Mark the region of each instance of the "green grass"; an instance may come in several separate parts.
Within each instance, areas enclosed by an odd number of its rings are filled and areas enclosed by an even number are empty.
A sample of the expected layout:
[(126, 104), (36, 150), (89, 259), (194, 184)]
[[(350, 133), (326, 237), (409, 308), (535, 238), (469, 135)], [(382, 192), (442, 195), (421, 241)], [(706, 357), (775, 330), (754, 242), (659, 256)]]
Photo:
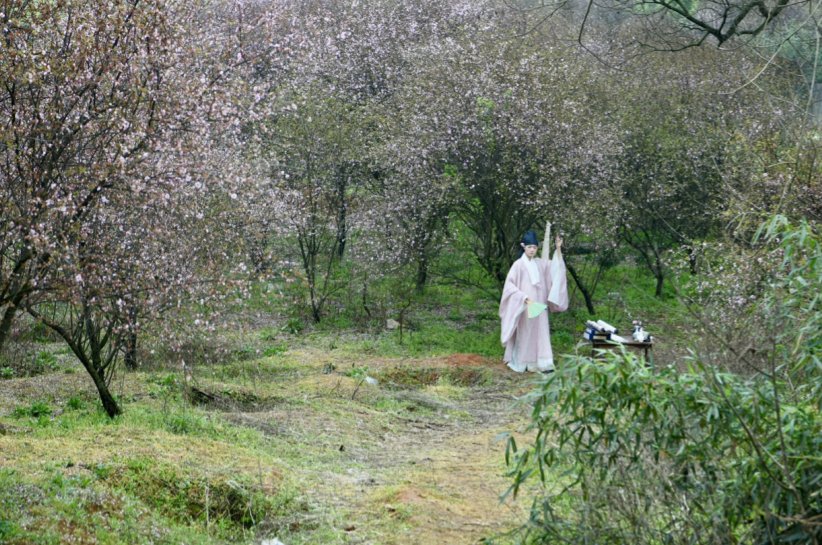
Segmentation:
[(49, 474), (36, 478), (26, 477), (14, 471), (2, 470), (0, 474), (0, 542), (9, 545), (55, 545), (72, 542), (109, 544), (114, 545), (140, 543), (178, 544), (182, 543), (209, 544), (222, 542), (200, 528), (178, 523), (157, 513), (138, 498), (109, 488), (96, 476), (72, 475), (60, 470), (53, 470)]
[[(0, 471), (0, 542), (11, 545), (65, 543), (69, 538), (85, 543), (220, 543), (226, 541), (250, 542), (256, 534), (256, 527), (264, 521), (270, 528), (308, 508), (297, 496), (297, 489), (281, 477), (272, 481), (264, 468), (277, 467), (277, 452), (260, 431), (225, 421), (220, 415), (185, 405), (181, 400), (146, 400), (125, 405), (125, 413), (112, 421), (100, 408), (85, 403), (57, 414), (40, 401), (22, 407), (12, 416), (16, 432), (27, 440), (4, 454), (18, 460), (19, 470)], [(163, 459), (137, 454), (155, 444), (165, 453)], [(47, 456), (28, 452), (27, 444), (41, 445)], [(288, 446), (292, 460), (298, 460), (298, 446)], [(179, 456), (190, 456), (200, 463), (179, 463)], [(61, 445), (58, 451), (45, 445), (50, 443)], [(167, 382), (162, 374), (155, 382)], [(237, 462), (247, 469), (237, 471)]]
[[(498, 301), (479, 291), (438, 283), (427, 289), (424, 300), (409, 311), (402, 331), (379, 328), (366, 333), (350, 329), (339, 329), (340, 320), (322, 323), (288, 342), (289, 347), (299, 343), (299, 338), (313, 344), (326, 344), (327, 348), (352, 355), (359, 354), (390, 357), (423, 357), (462, 353), (476, 354), (491, 357), (502, 357), (499, 335)], [(647, 331), (672, 341), (686, 337), (689, 319), (684, 308), (674, 295), (671, 283), (667, 282), (664, 298), (654, 297), (655, 280), (643, 270), (629, 265), (620, 265), (608, 270), (600, 282), (594, 295), (595, 315), (589, 314), (578, 291), (571, 284), (572, 301), (569, 311), (551, 314), (551, 332), (554, 351), (559, 354), (573, 352), (588, 319), (602, 319), (616, 326), (624, 333), (630, 333), (632, 319), (642, 319)]]
[[(126, 412), (114, 420), (107, 418), (95, 397), (72, 391), (65, 395), (38, 393), (0, 417), (0, 425), (14, 429), (13, 451), (0, 453), (17, 462), (10, 470), (0, 470), (0, 542), (13, 545), (58, 543), (67, 535), (81, 542), (118, 543), (188, 543), (255, 542), (262, 535), (276, 535), (287, 544), (350, 543), (352, 538), (344, 531), (351, 513), (343, 506), (317, 505), (308, 500), (306, 490), (329, 485), (323, 475), (366, 470), (366, 461), (348, 455), (352, 444), (377, 451), (380, 438), (400, 430), (410, 421), (470, 423), (472, 417), (457, 406), (479, 389), (497, 387), (495, 370), (484, 366), (446, 368), (428, 364), (424, 358), (469, 353), (500, 360), (498, 301), (482, 292), (438, 281), (407, 311), (403, 331), (386, 329), (383, 320), (368, 322), (342, 306), (319, 325), (289, 313), (271, 287), (257, 289), (244, 310), (276, 317), (256, 330), (229, 331), (193, 340), (186, 348), (185, 360), (194, 366), (194, 385), (225, 403), (188, 404), (180, 372), (162, 359), (169, 355), (159, 349), (155, 368), (127, 374), (132, 385), (117, 393)], [(651, 333), (678, 333), (688, 318), (675, 297), (655, 298), (653, 278), (636, 267), (621, 265), (607, 271), (595, 295), (596, 316), (625, 330), (633, 319), (642, 319)], [(557, 355), (573, 352), (588, 316), (580, 297), (575, 297), (570, 311), (551, 315), (553, 349)], [(402, 506), (389, 514), (377, 509), (368, 515), (376, 530), (358, 538), (380, 543), (378, 536), (406, 530), (414, 509)], [(72, 368), (61, 349), (38, 345), (34, 358), (46, 374)], [(259, 412), (252, 424), (236, 417), (238, 412)], [(357, 383), (366, 375), (376, 377), (380, 386)], [(403, 358), (420, 358), (415, 366), (404, 366)]]
[[(322, 321), (315, 324), (310, 316), (308, 304), (293, 283), (288, 285), (277, 278), (255, 284), (250, 291), (250, 296), (237, 305), (236, 312), (262, 313), (273, 318), (255, 333), (237, 333), (233, 339), (223, 338), (222, 342), (233, 347), (222, 361), (253, 360), (268, 356), (281, 356), (303, 343), (319, 344), (352, 356), (423, 357), (460, 353), (469, 353), (492, 357), (502, 357), (499, 332), (497, 288), (470, 256), (446, 254), (432, 270), (432, 282), (427, 286), (423, 295), (410, 295), (412, 302), (404, 316), (402, 331), (386, 329), (385, 319), (399, 320), (398, 306), (403, 300), (395, 289), (402, 279), (393, 277), (381, 278), (369, 284), (368, 303), (370, 315), (366, 317), (359, 290), (343, 291), (328, 301)], [(595, 315), (590, 315), (578, 290), (569, 275), (569, 290), (572, 296), (571, 308), (566, 312), (551, 314), (552, 340), (556, 354), (573, 353), (588, 318), (602, 319), (618, 327), (622, 333), (630, 333), (632, 319), (642, 319), (647, 331), (669, 340), (681, 340), (687, 337), (682, 324), (689, 321), (684, 309), (675, 297), (671, 279), (666, 280), (664, 298), (654, 297), (655, 279), (644, 268), (625, 262), (605, 270), (594, 295)], [(479, 285), (474, 287), (455, 284), (452, 280), (437, 275), (437, 270), (452, 270), (456, 265)]]
[[(125, 434), (141, 432), (147, 435), (159, 431), (193, 440), (206, 439), (226, 444), (243, 444), (244, 448), (251, 451), (265, 449), (266, 443), (264, 437), (256, 430), (231, 424), (225, 421), (218, 415), (195, 408), (178, 405), (171, 406), (165, 410), (132, 404), (124, 414), (112, 420), (100, 409), (67, 412), (55, 417), (30, 417), (25, 421), (17, 423), (24, 425), (33, 439), (64, 439), (68, 441), (74, 438), (74, 434), (118, 433)], [(65, 453), (68, 458), (75, 457), (82, 458), (84, 454), (67, 449)]]
[(480, 332), (467, 329), (449, 329), (440, 324), (419, 320), (426, 324), (417, 330), (405, 330), (402, 335), (396, 330), (383, 332), (379, 334), (338, 344), (340, 350), (354, 354), (358, 353), (391, 357), (422, 357), (444, 355), (455, 353), (469, 353), (490, 356), (502, 356), (502, 351), (499, 341), (499, 333), (495, 331)]
[(293, 491), (288, 490), (275, 494), (268, 494), (248, 477), (228, 474), (216, 474), (206, 475), (148, 458), (131, 458), (116, 466), (96, 473), (109, 485), (139, 499), (154, 511), (171, 520), (190, 526), (206, 527), (219, 536), (231, 539), (241, 538), (254, 526), (265, 519), (285, 514), (295, 507), (296, 500)]

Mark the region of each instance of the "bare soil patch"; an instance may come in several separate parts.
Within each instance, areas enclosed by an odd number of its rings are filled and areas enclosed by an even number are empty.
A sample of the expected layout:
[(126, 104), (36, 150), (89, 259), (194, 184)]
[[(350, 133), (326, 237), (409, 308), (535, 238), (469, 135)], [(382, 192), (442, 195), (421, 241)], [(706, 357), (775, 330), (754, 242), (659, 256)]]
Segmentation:
[(456, 353), (448, 356), (444, 359), (446, 364), (450, 366), (460, 367), (467, 366), (497, 367), (501, 365), (499, 359), (475, 354)]

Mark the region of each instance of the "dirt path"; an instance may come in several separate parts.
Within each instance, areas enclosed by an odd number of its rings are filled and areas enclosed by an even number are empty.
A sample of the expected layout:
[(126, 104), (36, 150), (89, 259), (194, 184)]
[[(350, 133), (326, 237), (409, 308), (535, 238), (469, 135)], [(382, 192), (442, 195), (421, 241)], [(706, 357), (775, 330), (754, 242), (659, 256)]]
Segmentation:
[[(516, 399), (531, 387), (533, 377), (511, 374), (498, 363), (470, 355), (420, 360), (372, 360), (358, 362), (380, 381), (377, 386), (361, 385), (355, 396), (363, 405), (349, 407), (349, 426), (305, 408), (233, 415), (234, 420), (265, 430), (273, 420), (279, 423), (275, 433), (299, 436), (300, 430), (316, 434), (316, 442), (339, 453), (329, 461), (319, 461), (303, 479), (315, 506), (344, 514), (342, 521), (346, 542), (390, 545), (433, 544), (469, 544), (500, 535), (527, 520), (527, 500), (499, 502), (500, 496), (510, 484), (504, 476), (504, 440), (500, 434), (522, 430), (527, 424), (528, 409)], [(357, 387), (337, 374), (326, 377), (326, 390), (341, 394), (334, 402), (338, 403)], [(384, 406), (387, 401), (406, 405), (388, 421), (368, 409), (369, 405)], [(323, 380), (318, 362), (300, 380), (314, 385)], [(305, 354), (304, 359), (316, 362), (317, 354)], [(337, 368), (345, 368), (346, 362), (336, 361)]]

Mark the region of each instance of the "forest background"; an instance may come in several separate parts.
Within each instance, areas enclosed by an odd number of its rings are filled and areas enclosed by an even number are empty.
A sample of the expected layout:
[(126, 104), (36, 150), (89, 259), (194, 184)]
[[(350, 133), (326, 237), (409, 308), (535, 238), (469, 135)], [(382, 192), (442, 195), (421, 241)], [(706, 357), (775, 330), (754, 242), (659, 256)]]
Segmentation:
[[(525, 399), (525, 420), (496, 451), (510, 497), (526, 494), (529, 512), (479, 535), (490, 542), (651, 543), (818, 543), (822, 537), (820, 238), (820, 32), (818, 2), (540, 1), (139, 1), (0, 1), (0, 177), (0, 441), (0, 541), (11, 543), (108, 542), (248, 541), (287, 536), (290, 542), (391, 543), (387, 535), (415, 528), (414, 514), (386, 510), (380, 536), (352, 537), (343, 511), (319, 524), (297, 481), (196, 473), (173, 463), (122, 455), (121, 449), (138, 428), (247, 446), (287, 473), (309, 462), (282, 462), (266, 433), (215, 412), (323, 396), (323, 406), (301, 405), (299, 411), (327, 410), (329, 397), (350, 413), (366, 402), (378, 419), (421, 408), (440, 416), (454, 406), (395, 394), (421, 377), (419, 359), (468, 354), (488, 359), (469, 373), (423, 367), (450, 404), (477, 385)], [(550, 219), (562, 234), (572, 299), (570, 312), (552, 317), (554, 351), (565, 356), (555, 375), (532, 385), (484, 371), (501, 365), (496, 302), (522, 233)], [(602, 318), (624, 328), (639, 318), (658, 340), (651, 369), (628, 352), (594, 363), (577, 342), (588, 318)], [(121, 437), (110, 446), (79, 440), (71, 460), (22, 461), (33, 446), (82, 436), (91, 429)], [(336, 380), (330, 387), (288, 384), (308, 368)], [(392, 395), (365, 394), (374, 383), (398, 386)], [(282, 390), (261, 396), (257, 381), (278, 383)], [(408, 362), (386, 371), (379, 366), (392, 357)], [(337, 362), (310, 352), (347, 354)]]

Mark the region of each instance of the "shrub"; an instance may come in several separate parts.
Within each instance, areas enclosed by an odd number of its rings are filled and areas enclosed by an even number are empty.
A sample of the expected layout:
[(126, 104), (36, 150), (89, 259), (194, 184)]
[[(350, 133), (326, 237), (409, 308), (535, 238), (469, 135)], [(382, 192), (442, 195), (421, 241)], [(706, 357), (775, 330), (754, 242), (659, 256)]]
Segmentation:
[(40, 349), (38, 345), (27, 342), (15, 342), (6, 343), (0, 358), (0, 379), (8, 379), (16, 377), (34, 376), (53, 372), (59, 368), (58, 358), (53, 352)]
[(38, 352), (34, 358), (33, 361), (30, 373), (33, 375), (44, 374), (55, 370), (59, 367), (56, 356), (51, 352), (43, 350)]
[(19, 407), (15, 409), (12, 414), (16, 417), (21, 418), (29, 417), (38, 418), (45, 416), (49, 416), (54, 412), (48, 403), (41, 401), (36, 401), (27, 407)]

